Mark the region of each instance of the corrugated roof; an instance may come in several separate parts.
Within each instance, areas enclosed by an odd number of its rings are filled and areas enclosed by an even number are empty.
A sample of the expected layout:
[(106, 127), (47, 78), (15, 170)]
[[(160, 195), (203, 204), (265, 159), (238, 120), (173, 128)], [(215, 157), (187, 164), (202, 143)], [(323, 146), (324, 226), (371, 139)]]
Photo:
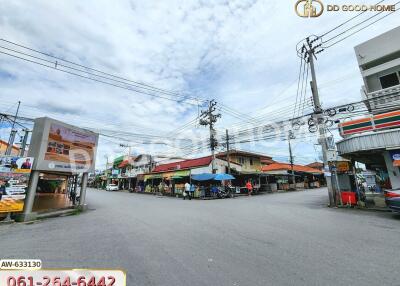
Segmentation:
[(128, 164), (129, 166), (129, 160), (125, 160), (121, 162), (118, 166), (118, 168), (123, 168), (127, 166)]
[[(287, 171), (291, 170), (291, 165), (287, 163), (275, 163), (262, 167), (262, 171), (264, 172), (282, 170), (287, 170)], [(323, 172), (317, 169), (312, 168), (307, 166), (298, 165), (294, 164), (293, 166), (293, 170), (297, 172), (301, 172), (317, 174), (316, 173), (322, 174)]]
[(321, 162), (315, 162), (311, 163), (306, 165), (306, 166), (317, 169), (323, 168), (324, 166), (325, 165)]
[(156, 166), (153, 171), (153, 173), (164, 172), (168, 171), (184, 169), (188, 169), (196, 167), (207, 166), (211, 163), (212, 159), (212, 156), (207, 156), (205, 157), (199, 158), (186, 160), (177, 162), (170, 163)]
[[(234, 149), (232, 149), (228, 152), (232, 155), (237, 155), (250, 156), (263, 158), (268, 159), (272, 159), (272, 157), (267, 155), (253, 152), (249, 151), (240, 150)], [(216, 154), (217, 157), (226, 156), (226, 151), (224, 151)]]

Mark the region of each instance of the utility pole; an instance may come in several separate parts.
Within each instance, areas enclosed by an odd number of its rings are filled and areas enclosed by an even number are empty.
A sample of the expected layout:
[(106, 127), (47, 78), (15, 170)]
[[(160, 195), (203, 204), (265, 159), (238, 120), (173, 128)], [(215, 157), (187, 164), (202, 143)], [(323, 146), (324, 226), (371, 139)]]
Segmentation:
[(15, 138), (16, 130), (14, 130), (15, 125), (18, 115), (20, 104), (22, 102), (18, 101), (18, 104), (15, 116), (13, 121), (9, 138), (7, 148), (5, 154), (6, 155), (11, 155), (12, 151), (12, 149), (14, 142)]
[(292, 154), (291, 141), (291, 139), (294, 139), (294, 136), (291, 130), (288, 137), (289, 149), (290, 162), (291, 168), (292, 182), (294, 186), (293, 188), (296, 189), (296, 184), (294, 170), (294, 158)]
[(200, 120), (200, 125), (207, 126), (209, 126), (210, 136), (210, 147), (212, 155), (212, 173), (215, 173), (216, 169), (215, 168), (215, 147), (217, 147), (218, 143), (215, 137), (216, 133), (215, 128), (214, 130), (214, 125), (217, 121), (217, 119), (221, 117), (221, 114), (213, 114), (216, 110), (216, 106), (217, 102), (214, 100), (210, 100), (212, 101), (209, 101), (208, 109), (205, 111), (201, 111)]
[(228, 129), (226, 129), (226, 157), (228, 168), (228, 174), (232, 173), (230, 171), (230, 151), (229, 140), (229, 136)]
[[(323, 112), (320, 102), (317, 83), (316, 75), (315, 71), (314, 62), (315, 55), (321, 51), (316, 52), (316, 48), (320, 48), (320, 45), (313, 47), (313, 41), (310, 41), (310, 37), (306, 37), (306, 45), (302, 45), (307, 54), (307, 58), (310, 65), (312, 80), (311, 85), (311, 89), (313, 98), (314, 108), (314, 118), (318, 127), (319, 132), (319, 136), (318, 141), (322, 148), (323, 159), (324, 167), (328, 167), (328, 148), (326, 140), (326, 133)], [(332, 177), (326, 176), (327, 185), (328, 189), (329, 201), (329, 206), (331, 207), (335, 206), (335, 197), (331, 179)]]
[(125, 144), (120, 144), (120, 147), (128, 148), (128, 160), (130, 160), (131, 154), (131, 148), (134, 146)]
[(23, 130), (25, 133), (22, 139), (22, 141), (20, 151), (20, 156), (23, 157), (25, 156), (25, 151), (26, 147), (29, 134), (31, 131), (27, 129)]

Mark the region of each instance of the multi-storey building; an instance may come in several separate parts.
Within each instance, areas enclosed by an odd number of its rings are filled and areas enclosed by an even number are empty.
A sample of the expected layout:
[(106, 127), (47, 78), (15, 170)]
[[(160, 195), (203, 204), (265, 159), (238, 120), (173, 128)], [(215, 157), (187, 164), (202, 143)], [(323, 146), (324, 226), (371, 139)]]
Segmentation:
[[(367, 170), (376, 175), (373, 179), (367, 182), (370, 188), (378, 192), (383, 189), (400, 188), (400, 161), (397, 160), (400, 156), (400, 26), (356, 46), (355, 51), (364, 84), (361, 90), (363, 99), (369, 112), (366, 116), (345, 121), (339, 124), (340, 135), (344, 138), (337, 143), (338, 152), (342, 157), (365, 164)], [(348, 188), (352, 187), (349, 180)]]

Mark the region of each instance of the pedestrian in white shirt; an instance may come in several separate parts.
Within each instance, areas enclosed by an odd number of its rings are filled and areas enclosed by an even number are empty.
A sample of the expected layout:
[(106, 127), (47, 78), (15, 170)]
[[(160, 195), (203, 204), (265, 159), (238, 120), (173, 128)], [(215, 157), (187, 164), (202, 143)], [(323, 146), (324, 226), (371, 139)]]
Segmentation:
[(187, 196), (190, 201), (191, 199), (190, 191), (191, 187), (191, 186), (187, 181), (184, 186), (184, 190), (183, 199), (185, 200)]

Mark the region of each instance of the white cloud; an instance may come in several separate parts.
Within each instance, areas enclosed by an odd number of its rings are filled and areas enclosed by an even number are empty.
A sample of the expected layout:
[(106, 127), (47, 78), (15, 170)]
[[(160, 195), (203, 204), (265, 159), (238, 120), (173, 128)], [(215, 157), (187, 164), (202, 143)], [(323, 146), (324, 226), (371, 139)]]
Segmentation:
[[(220, 102), (250, 116), (268, 115), (271, 110), (293, 104), (295, 100), (298, 60), (295, 50), (296, 43), (309, 34), (320, 34), (351, 16), (343, 13), (326, 13), (317, 19), (303, 19), (295, 15), (292, 1), (146, 1), (0, 1), (0, 21), (1, 37), (95, 68), (170, 90), (181, 90), (206, 98), (215, 98)], [(160, 135), (165, 135), (197, 116), (198, 108), (106, 86), (0, 55), (1, 106), (3, 110), (18, 99), (22, 101), (21, 114), (28, 116), (49, 116), (59, 118), (76, 125)], [(353, 46), (397, 25), (396, 16), (392, 16), (322, 53), (317, 60), (318, 81), (321, 85), (321, 99), (325, 106), (341, 103), (345, 100), (358, 101), (361, 82), (353, 50)], [(249, 147), (274, 155), (286, 151), (286, 142), (266, 145), (259, 142)], [(104, 162), (104, 154), (114, 155), (121, 150), (116, 144), (102, 140), (98, 158), (100, 162)], [(218, 125), (222, 130), (239, 120), (225, 114)], [(200, 134), (207, 136), (206, 129), (202, 129), (182, 134), (193, 138)], [(307, 142), (307, 150), (309, 158), (316, 157), (312, 144)], [(352, 79), (334, 80), (347, 74), (352, 74)], [(155, 150), (161, 152), (167, 151), (163, 146), (154, 146)], [(263, 111), (260, 107), (269, 107)]]

